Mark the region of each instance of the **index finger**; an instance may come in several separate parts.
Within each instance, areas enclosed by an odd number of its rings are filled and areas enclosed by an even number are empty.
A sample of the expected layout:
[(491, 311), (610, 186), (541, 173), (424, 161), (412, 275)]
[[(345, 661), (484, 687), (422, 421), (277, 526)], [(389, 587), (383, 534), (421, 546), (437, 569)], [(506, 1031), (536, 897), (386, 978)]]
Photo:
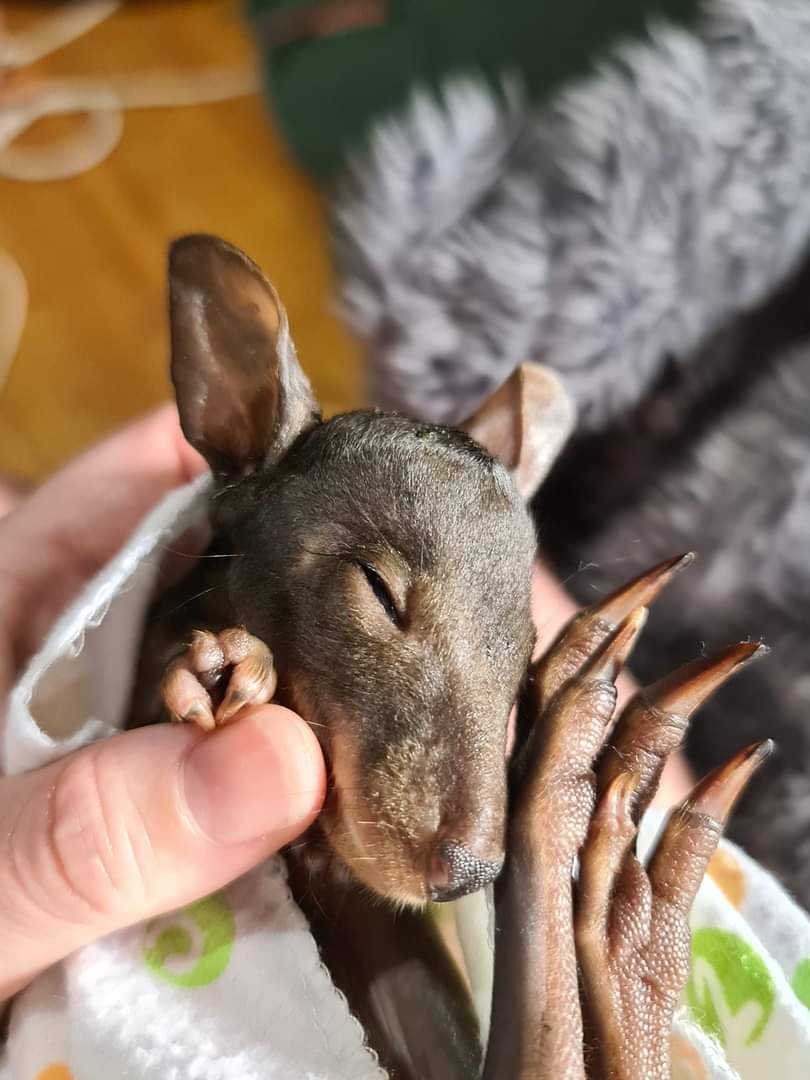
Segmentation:
[(80, 455), (43, 484), (0, 523), (0, 628), (6, 632), (16, 661), (29, 654), (52, 615), (64, 608), (91, 576), (118, 550), (141, 519), (169, 490), (193, 479), (206, 468), (203, 461), (184, 439), (174, 405), (163, 406)]

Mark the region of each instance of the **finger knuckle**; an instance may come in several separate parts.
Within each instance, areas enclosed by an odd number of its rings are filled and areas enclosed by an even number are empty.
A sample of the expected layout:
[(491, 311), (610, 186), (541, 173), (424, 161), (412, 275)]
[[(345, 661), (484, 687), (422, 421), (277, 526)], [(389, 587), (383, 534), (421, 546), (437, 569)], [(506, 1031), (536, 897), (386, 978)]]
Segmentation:
[(143, 860), (137, 854), (143, 851), (143, 824), (134, 801), (130, 798), (119, 770), (102, 749), (79, 755), (66, 764), (55, 783), (52, 794), (45, 841), (53, 878), (62, 892), (66, 910), (74, 909), (80, 918), (110, 920), (122, 914), (126, 901), (137, 897), (145, 891)]

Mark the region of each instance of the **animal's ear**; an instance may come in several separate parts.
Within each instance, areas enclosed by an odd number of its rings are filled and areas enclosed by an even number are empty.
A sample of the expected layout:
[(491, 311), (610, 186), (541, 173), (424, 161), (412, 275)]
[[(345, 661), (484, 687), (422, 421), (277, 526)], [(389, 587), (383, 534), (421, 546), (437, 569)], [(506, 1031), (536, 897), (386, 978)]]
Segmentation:
[(517, 369), (462, 427), (474, 438), (510, 469), (521, 494), (527, 501), (533, 496), (561, 451), (574, 427), (575, 413), (573, 404), (555, 373), (542, 365), (527, 363)]
[(214, 473), (230, 477), (254, 471), (263, 464), (277, 461), (301, 432), (319, 420), (319, 411), (308, 380), (298, 364), (289, 331), (286, 313), (265, 274), (242, 252), (219, 238), (193, 234), (172, 242), (169, 254), (169, 278), (172, 375), (182, 427), (188, 441), (206, 458)]

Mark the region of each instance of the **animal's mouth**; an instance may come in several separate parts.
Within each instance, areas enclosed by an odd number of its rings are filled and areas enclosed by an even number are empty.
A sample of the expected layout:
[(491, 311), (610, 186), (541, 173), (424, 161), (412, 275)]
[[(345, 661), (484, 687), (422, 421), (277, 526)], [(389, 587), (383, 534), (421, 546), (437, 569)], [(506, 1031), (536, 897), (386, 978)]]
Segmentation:
[[(461, 810), (447, 810), (446, 771), (434, 768), (437, 758), (427, 750), (422, 739), (402, 739), (371, 765), (358, 751), (357, 720), (330, 706), (328, 718), (322, 709), (301, 707), (315, 704), (314, 696), (302, 692), (302, 681), (296, 681), (297, 712), (305, 716), (318, 716), (319, 724), (313, 725), (328, 764), (327, 796), (316, 827), (324, 842), (319, 852), (331, 854), (334, 869), (351, 877), (382, 898), (409, 907), (453, 900), (477, 890), (495, 879), (502, 868), (505, 812), (497, 813), (499, 791), (493, 789), (491, 799), (475, 795), (457, 796), (453, 801)], [(478, 814), (465, 805), (476, 798), (483, 808)]]
[(343, 784), (334, 774), (320, 820), (322, 834), (333, 853), (351, 876), (383, 898), (407, 906), (423, 906), (430, 898), (426, 871), (427, 859), (420, 857), (419, 846), (412, 837), (380, 815), (379, 807), (364, 799), (355, 787)]
[(330, 847), (354, 877), (386, 899), (408, 906), (421, 906), (428, 902), (439, 903), (452, 901), (479, 890), (496, 879), (503, 866), (503, 853), (493, 858), (480, 856), (468, 845), (439, 833), (415, 839), (412, 832), (373, 818), (360, 818), (341, 810), (341, 791), (336, 785), (330, 795), (323, 821)]
[(428, 902), (447, 902), (479, 890), (497, 877), (503, 865), (503, 845), (496, 840), (480, 845), (469, 839), (471, 832), (442, 822), (439, 797), (413, 784), (392, 793), (390, 798), (385, 797), (385, 775), (373, 774), (360, 783), (356, 758), (345, 750), (338, 739), (333, 749), (330, 787), (321, 821), (322, 831), (331, 849), (353, 877), (382, 897), (402, 905), (421, 906)]

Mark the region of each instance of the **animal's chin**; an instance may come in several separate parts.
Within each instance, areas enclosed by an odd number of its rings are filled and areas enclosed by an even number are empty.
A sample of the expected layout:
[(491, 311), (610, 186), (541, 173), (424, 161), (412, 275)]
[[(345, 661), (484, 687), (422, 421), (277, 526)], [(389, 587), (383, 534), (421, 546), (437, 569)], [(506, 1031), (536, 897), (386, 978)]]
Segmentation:
[(419, 844), (397, 820), (389, 820), (379, 799), (363, 794), (362, 773), (352, 741), (341, 737), (341, 731), (354, 727), (343, 714), (333, 710), (321, 731), (328, 727), (330, 738), (322, 740), (330, 777), (326, 802), (318, 820), (318, 827), (331, 855), (332, 871), (358, 882), (383, 900), (402, 906), (424, 906), (428, 899), (426, 877), (427, 859), (420, 863)]
[(423, 875), (412, 863), (404, 845), (389, 842), (383, 845), (363, 835), (363, 827), (328, 805), (321, 817), (321, 823), (326, 841), (339, 867), (339, 871), (363, 885), (381, 899), (399, 906), (422, 907), (427, 903), (427, 891)]

